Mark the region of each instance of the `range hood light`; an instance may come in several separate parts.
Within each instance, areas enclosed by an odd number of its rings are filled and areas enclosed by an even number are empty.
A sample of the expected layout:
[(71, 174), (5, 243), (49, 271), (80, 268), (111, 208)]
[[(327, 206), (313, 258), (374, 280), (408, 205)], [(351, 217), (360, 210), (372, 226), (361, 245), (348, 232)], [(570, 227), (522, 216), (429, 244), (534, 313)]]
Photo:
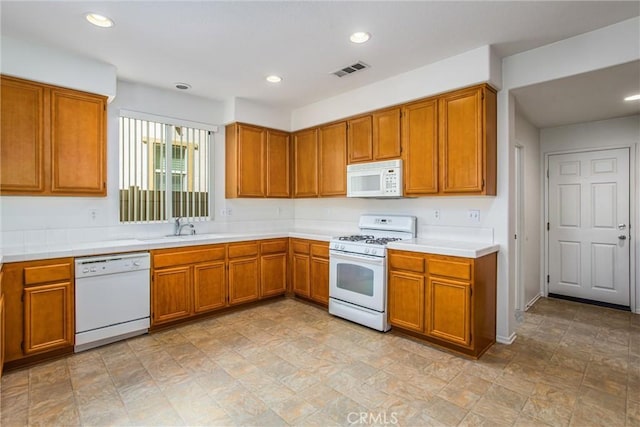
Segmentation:
[(634, 94), (636, 95), (629, 96), (623, 99), (626, 101), (631, 101), (640, 100), (640, 94)]

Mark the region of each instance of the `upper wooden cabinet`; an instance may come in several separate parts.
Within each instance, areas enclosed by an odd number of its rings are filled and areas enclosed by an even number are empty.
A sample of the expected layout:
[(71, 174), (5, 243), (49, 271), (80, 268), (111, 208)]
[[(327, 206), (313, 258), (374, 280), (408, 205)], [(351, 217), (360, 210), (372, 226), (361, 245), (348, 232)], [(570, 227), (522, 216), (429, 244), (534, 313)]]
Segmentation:
[(402, 123), (402, 136), (404, 147), (403, 157), (404, 161), (404, 191), (406, 196), (434, 194), (438, 192), (438, 153), (437, 98), (423, 101), (403, 106)]
[(38, 83), (1, 75), (1, 120), (0, 195), (61, 196), (106, 196), (106, 97)]
[(287, 198), (291, 196), (290, 173), (290, 133), (272, 130), (267, 130), (266, 149), (266, 197), (274, 197)]
[(294, 180), (294, 189), (293, 196), (298, 198), (303, 197), (318, 197), (318, 130), (314, 128), (294, 133), (293, 136), (293, 158)]
[(239, 123), (227, 125), (225, 135), (226, 142), (225, 155), (225, 172), (226, 176), (225, 191), (227, 198), (248, 197), (290, 197), (289, 168), (289, 134), (285, 132)]
[(319, 196), (345, 196), (347, 187), (346, 178), (347, 146), (347, 136), (346, 121), (333, 124), (319, 128)]
[(379, 111), (373, 113), (373, 145), (374, 161), (400, 158), (402, 150), (401, 147), (401, 121), (400, 123), (401, 114), (400, 107), (397, 107)]
[(349, 164), (361, 162), (373, 161), (373, 124), (371, 114), (353, 119), (347, 121), (347, 144), (348, 162)]
[(400, 158), (402, 152), (401, 127), (401, 107), (395, 107), (388, 109), (378, 111), (368, 115), (351, 119), (347, 121), (348, 129), (348, 160), (349, 164), (355, 163), (377, 161)]
[(439, 97), (440, 192), (447, 194), (471, 194), (496, 195), (496, 92), (486, 84), (446, 94)]

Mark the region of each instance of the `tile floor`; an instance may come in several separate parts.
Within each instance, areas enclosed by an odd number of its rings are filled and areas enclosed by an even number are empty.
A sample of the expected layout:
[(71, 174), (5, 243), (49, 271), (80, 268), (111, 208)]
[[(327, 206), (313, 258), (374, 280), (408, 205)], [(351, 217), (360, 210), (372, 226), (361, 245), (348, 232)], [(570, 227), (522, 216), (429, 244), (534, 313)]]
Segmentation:
[(640, 426), (640, 315), (557, 300), (541, 299), (527, 312), (514, 345), (495, 345), (478, 361), (471, 361), (391, 333), (382, 334), (330, 316), (323, 309), (287, 299), (122, 342), (3, 375), (1, 391), (1, 426), (31, 425), (247, 425), (266, 426), (392, 425), (413, 426), (436, 425), (593, 426)]

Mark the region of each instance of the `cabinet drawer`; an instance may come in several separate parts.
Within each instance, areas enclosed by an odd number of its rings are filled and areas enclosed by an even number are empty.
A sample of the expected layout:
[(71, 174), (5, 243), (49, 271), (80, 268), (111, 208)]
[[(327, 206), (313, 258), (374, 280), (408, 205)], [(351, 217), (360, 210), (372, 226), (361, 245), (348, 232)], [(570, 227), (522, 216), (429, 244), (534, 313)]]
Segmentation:
[(309, 243), (294, 240), (292, 243), (292, 248), (294, 253), (309, 254), (310, 247)]
[(59, 281), (71, 279), (71, 263), (61, 263), (63, 264), (46, 265), (42, 266), (26, 267), (24, 270), (24, 285), (32, 285), (42, 283)]
[(454, 260), (431, 258), (428, 266), (429, 274), (467, 280), (471, 280), (471, 263), (463, 260)]
[(279, 240), (275, 240), (263, 242), (261, 244), (261, 254), (277, 253), (286, 252), (287, 248), (287, 242), (284, 238)]
[(258, 244), (255, 242), (248, 243), (234, 244), (229, 245), (228, 252), (229, 250), (229, 258), (245, 257), (250, 256), (256, 256), (258, 253)]
[(153, 264), (154, 268), (160, 268), (179, 265), (200, 263), (209, 261), (222, 260), (225, 258), (225, 247), (222, 245), (220, 246), (175, 252), (171, 252), (155, 254), (153, 256)]
[(327, 244), (311, 244), (311, 255), (315, 257), (325, 258), (329, 259), (329, 248)]
[(412, 256), (413, 255), (395, 254), (389, 254), (389, 265), (391, 270), (399, 270), (410, 271), (418, 273), (424, 273), (425, 269), (425, 261), (423, 257), (418, 255)]

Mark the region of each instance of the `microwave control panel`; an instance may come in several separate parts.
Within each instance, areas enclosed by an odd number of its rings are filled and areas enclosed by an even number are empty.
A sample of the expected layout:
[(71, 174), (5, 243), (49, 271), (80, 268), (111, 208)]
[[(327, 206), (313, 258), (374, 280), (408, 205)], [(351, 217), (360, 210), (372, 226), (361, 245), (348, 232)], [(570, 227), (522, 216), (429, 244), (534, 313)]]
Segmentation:
[(384, 177), (385, 189), (385, 193), (395, 193), (398, 187), (398, 175), (399, 169), (389, 169), (385, 172)]

